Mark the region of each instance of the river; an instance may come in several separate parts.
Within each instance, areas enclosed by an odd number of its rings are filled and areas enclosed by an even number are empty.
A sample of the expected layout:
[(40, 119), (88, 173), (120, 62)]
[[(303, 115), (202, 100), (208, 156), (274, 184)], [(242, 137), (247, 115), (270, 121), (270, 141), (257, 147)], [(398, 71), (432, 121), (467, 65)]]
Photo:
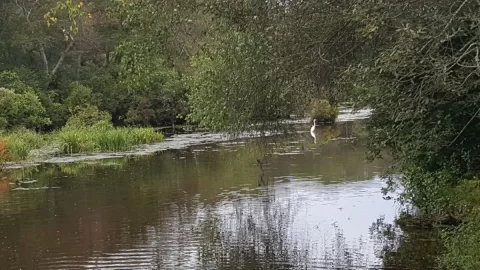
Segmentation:
[(298, 133), (261, 139), (244, 139), (191, 145), (182, 149), (166, 150), (152, 155), (124, 157), (68, 163), (44, 163), (39, 166), (10, 171), (0, 182), (0, 269), (434, 269), (438, 244), (428, 231), (404, 231), (394, 224), (399, 208), (394, 201), (384, 199), (380, 189), (386, 185), (381, 176), (387, 164), (381, 161), (365, 162), (365, 131), (361, 121), (345, 121), (332, 128), (318, 128), (317, 144), (313, 143), (308, 124), (297, 124)]

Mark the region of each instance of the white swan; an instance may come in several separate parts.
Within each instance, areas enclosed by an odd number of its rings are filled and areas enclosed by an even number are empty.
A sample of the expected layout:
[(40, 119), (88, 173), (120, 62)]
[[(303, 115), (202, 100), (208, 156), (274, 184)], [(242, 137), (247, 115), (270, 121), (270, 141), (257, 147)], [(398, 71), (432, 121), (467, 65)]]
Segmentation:
[(313, 125), (310, 130), (310, 132), (311, 136), (314, 138), (314, 142), (316, 145), (316, 136), (315, 132), (316, 126), (316, 119), (313, 120)]

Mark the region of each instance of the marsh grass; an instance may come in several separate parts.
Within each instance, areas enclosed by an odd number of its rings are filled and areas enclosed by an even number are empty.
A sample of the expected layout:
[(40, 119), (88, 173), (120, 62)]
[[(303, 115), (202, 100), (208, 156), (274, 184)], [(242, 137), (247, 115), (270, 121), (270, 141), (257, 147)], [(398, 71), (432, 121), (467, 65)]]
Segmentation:
[(25, 129), (19, 129), (7, 134), (0, 135), (0, 139), (5, 143), (7, 151), (5, 161), (16, 161), (25, 160), (29, 158), (30, 152), (33, 149), (38, 149), (44, 146), (48, 143), (50, 139), (50, 135), (44, 135)]
[(101, 127), (95, 126), (86, 128), (60, 130), (58, 137), (60, 138), (62, 147), (62, 152), (68, 154), (87, 152), (112, 152), (129, 150), (140, 144), (145, 144), (163, 141), (163, 134), (157, 133), (151, 128), (125, 128)]
[(7, 142), (5, 140), (1, 139), (0, 140), (0, 173), (4, 168), (4, 166), (2, 165), (7, 159), (8, 161), (8, 155)]
[(129, 150), (138, 145), (163, 141), (163, 134), (155, 132), (152, 128), (115, 128), (111, 126), (100, 125), (96, 125), (91, 127), (67, 127), (50, 134), (41, 134), (24, 129), (2, 134), (0, 134), (0, 140), (3, 153), (0, 158), (0, 162), (29, 160), (32, 150), (37, 150), (50, 145), (59, 145), (59, 154), (67, 154), (97, 152), (112, 152)]

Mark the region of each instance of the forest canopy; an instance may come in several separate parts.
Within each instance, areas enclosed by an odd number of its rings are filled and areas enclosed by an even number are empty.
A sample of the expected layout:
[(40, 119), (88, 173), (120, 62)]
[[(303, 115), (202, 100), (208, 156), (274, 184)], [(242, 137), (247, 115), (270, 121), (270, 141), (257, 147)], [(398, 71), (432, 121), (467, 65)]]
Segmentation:
[(79, 107), (92, 105), (111, 114), (115, 125), (161, 126), (188, 121), (214, 130), (234, 130), (247, 129), (252, 123), (276, 121), (292, 114), (303, 114), (313, 98), (323, 98), (333, 104), (351, 99), (350, 92), (336, 85), (335, 81), (348, 65), (357, 62), (367, 49), (377, 41), (368, 25), (359, 18), (353, 1), (338, 1), (334, 4), (327, 1), (209, 1), (104, 0), (92, 1), (68, 0), (5, 0), (0, 5), (0, 71), (3, 76), (15, 76), (17, 90), (6, 84), (0, 86), (18, 93), (28, 88), (41, 102), (36, 110), (45, 111), (45, 118), (33, 125), (9, 120), (5, 127), (10, 128), (14, 125), (27, 126), (46, 131), (62, 127)]

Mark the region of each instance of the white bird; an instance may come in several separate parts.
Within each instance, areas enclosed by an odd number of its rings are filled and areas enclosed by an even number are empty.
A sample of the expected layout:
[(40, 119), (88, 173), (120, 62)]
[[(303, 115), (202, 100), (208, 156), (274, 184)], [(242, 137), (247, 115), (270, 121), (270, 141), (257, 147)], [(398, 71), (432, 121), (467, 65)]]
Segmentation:
[(314, 119), (313, 122), (313, 124), (310, 130), (311, 134), (312, 133), (315, 131), (316, 123), (316, 119)]
[(313, 120), (313, 125), (310, 130), (310, 132), (311, 136), (314, 138), (314, 142), (316, 145), (316, 136), (315, 132), (316, 124), (316, 119)]

